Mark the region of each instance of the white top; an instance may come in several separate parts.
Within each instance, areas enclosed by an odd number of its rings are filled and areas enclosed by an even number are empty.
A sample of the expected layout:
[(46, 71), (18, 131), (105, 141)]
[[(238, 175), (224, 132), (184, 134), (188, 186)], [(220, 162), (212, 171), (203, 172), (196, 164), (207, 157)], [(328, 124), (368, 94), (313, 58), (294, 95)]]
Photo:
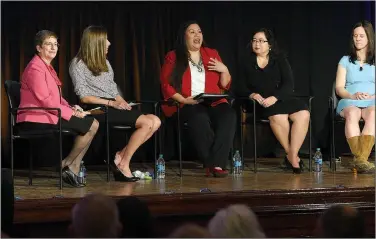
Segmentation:
[(189, 65), (191, 74), (191, 96), (193, 96), (197, 95), (201, 93), (204, 93), (205, 89), (205, 70), (203, 65), (202, 68), (202, 72), (199, 72), (197, 67), (195, 66), (189, 61)]

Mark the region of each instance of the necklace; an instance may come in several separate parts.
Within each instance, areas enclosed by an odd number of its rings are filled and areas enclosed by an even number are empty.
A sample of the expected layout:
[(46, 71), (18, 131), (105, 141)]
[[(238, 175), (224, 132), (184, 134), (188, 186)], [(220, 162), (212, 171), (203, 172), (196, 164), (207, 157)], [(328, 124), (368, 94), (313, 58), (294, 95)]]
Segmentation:
[(197, 67), (198, 71), (199, 72), (203, 72), (203, 64), (201, 56), (197, 65), (193, 60), (192, 60), (190, 56), (189, 55), (188, 59), (191, 63), (193, 66)]

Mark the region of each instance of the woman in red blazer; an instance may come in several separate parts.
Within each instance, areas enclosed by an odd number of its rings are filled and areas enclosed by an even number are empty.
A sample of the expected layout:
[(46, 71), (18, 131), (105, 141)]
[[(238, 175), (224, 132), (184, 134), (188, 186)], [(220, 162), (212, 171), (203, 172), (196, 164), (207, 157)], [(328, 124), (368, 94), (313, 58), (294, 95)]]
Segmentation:
[[(193, 21), (189, 21), (181, 25), (176, 43), (175, 50), (168, 52), (161, 70), (161, 76), (162, 90), (165, 100), (172, 99), (180, 103), (181, 111), (181, 120), (187, 123), (188, 127), (188, 135), (198, 154), (199, 158), (203, 161), (207, 176), (211, 173), (216, 177), (223, 177), (228, 175), (228, 171), (224, 169), (226, 167), (226, 163), (236, 130), (236, 116), (235, 111), (231, 108), (226, 99), (221, 99), (210, 104), (199, 104), (193, 97), (201, 93), (215, 93), (219, 94), (222, 90), (229, 89), (231, 81), (231, 76), (227, 68), (222, 62), (220, 56), (216, 50), (205, 47), (203, 41), (203, 35), (197, 22)], [(163, 111), (168, 118), (176, 112), (176, 107), (162, 106)]]
[[(20, 103), (19, 107), (38, 107), (61, 108), (62, 128), (73, 130), (79, 134), (76, 138), (73, 148), (67, 157), (62, 161), (63, 173), (63, 181), (75, 187), (82, 187), (86, 185), (80, 183), (78, 176), (81, 161), (98, 129), (99, 125), (98, 121), (91, 117), (86, 117), (87, 113), (82, 111), (79, 106), (70, 106), (67, 102), (61, 95), (61, 83), (56, 73), (51, 64), (57, 53), (58, 49), (57, 37), (55, 33), (47, 30), (42, 30), (37, 33), (35, 37), (35, 42), (37, 53), (29, 63), (23, 73), (21, 82), (20, 97)], [(17, 116), (17, 127), (21, 130), (36, 130), (56, 128), (59, 120), (56, 111), (26, 110), (19, 110)]]

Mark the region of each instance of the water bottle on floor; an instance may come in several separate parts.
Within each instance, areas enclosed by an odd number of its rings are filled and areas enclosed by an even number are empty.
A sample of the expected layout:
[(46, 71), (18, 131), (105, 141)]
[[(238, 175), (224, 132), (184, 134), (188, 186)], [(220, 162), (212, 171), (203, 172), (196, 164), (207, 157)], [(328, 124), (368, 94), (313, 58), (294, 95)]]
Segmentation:
[(165, 162), (163, 156), (163, 154), (160, 154), (158, 160), (157, 158), (156, 166), (156, 170), (157, 170), (156, 174), (156, 178), (159, 179), (164, 179), (165, 177)]
[(323, 163), (322, 158), (322, 154), (319, 147), (316, 151), (313, 158), (314, 160), (314, 172), (322, 172), (322, 165)]
[(233, 175), (240, 175), (242, 172), (242, 162), (241, 157), (239, 151), (240, 150), (236, 150), (236, 151), (233, 157)]
[(78, 174), (79, 178), (79, 183), (84, 184), (86, 184), (86, 168), (84, 164), (84, 161), (81, 161), (80, 165), (79, 176)]

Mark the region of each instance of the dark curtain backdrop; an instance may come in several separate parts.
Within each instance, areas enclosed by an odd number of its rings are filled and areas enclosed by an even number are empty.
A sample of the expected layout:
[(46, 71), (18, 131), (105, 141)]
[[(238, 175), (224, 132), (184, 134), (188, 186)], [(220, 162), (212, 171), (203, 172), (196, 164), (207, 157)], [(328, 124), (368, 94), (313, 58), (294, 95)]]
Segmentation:
[[(204, 38), (210, 47), (217, 49), (232, 75), (234, 88), (239, 80), (238, 73), (241, 53), (246, 50), (246, 46), (250, 40), (252, 31), (261, 27), (271, 28), (275, 33), (281, 47), (288, 53), (295, 77), (295, 90), (298, 95), (314, 95), (313, 120), (314, 145), (325, 148), (328, 142), (328, 125), (327, 98), (331, 92), (339, 59), (348, 51), (351, 29), (356, 22), (363, 19), (374, 21), (375, 2), (369, 2), (6, 2), (2, 1), (1, 5), (2, 13), (1, 58), (1, 74), (2, 82), (9, 79), (19, 81), (24, 69), (34, 54), (33, 38), (36, 32), (43, 29), (48, 29), (57, 32), (61, 46), (54, 62), (54, 66), (63, 84), (63, 94), (70, 103), (78, 103), (68, 72), (69, 62), (76, 54), (80, 44), (82, 30), (89, 25), (99, 24), (108, 28), (108, 38), (111, 43), (108, 56), (115, 73), (115, 80), (127, 99), (160, 100), (159, 76), (160, 68), (167, 51), (172, 49), (178, 27), (181, 22), (192, 19), (199, 21), (204, 34)], [(2, 133), (3, 149), (7, 150), (8, 121), (7, 102), (2, 83)]]

